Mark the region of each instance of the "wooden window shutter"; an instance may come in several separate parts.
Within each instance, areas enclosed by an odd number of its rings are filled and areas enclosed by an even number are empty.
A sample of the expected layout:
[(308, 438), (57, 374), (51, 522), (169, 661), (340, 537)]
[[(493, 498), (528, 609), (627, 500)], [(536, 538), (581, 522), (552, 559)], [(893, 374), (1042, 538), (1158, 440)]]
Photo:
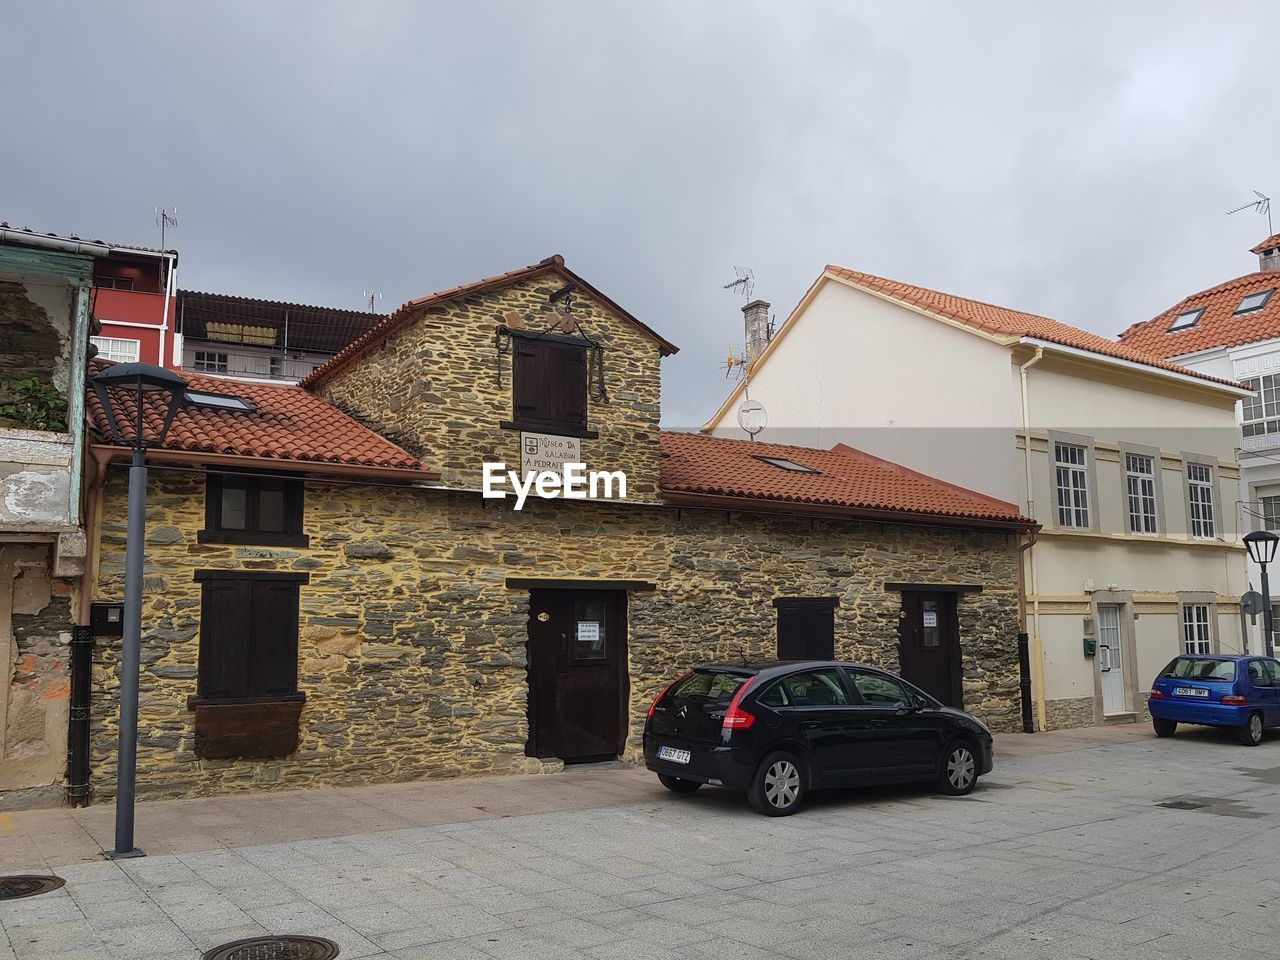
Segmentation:
[(834, 611), (837, 601), (833, 598), (780, 598), (774, 602), (777, 607), (777, 657), (784, 660), (834, 660)]
[(585, 345), (551, 340), (539, 340), (516, 336), (513, 340), (513, 411), (515, 422), (553, 430), (558, 427), (580, 430), (587, 427), (587, 354)]

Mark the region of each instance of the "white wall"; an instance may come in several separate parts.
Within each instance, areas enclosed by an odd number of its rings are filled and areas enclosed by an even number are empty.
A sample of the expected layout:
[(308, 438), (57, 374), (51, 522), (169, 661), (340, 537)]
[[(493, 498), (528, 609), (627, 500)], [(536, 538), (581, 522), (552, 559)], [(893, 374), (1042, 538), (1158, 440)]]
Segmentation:
[[(750, 382), (750, 396), (765, 405), (770, 423), (757, 440), (826, 448), (840, 442), (1004, 500), (1016, 500), (1017, 456), (1012, 444), (1016, 404), (1010, 393), (1008, 349), (833, 280), (826, 282), (772, 351)], [(713, 427), (718, 436), (745, 437), (736, 423), (736, 402)]]

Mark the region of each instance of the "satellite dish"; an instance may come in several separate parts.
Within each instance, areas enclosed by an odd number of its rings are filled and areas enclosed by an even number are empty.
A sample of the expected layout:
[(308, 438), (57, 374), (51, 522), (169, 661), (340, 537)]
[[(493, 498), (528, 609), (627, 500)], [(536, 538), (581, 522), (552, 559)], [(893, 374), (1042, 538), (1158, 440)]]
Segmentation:
[(737, 419), (740, 427), (754, 439), (755, 435), (762, 431), (767, 426), (767, 414), (763, 405), (759, 401), (747, 399), (741, 404), (737, 412)]

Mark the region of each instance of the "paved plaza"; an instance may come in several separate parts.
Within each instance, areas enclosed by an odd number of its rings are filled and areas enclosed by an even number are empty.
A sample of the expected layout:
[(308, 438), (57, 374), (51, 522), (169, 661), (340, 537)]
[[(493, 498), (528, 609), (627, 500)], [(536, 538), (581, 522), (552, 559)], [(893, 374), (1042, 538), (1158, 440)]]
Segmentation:
[(310, 791), (144, 804), (139, 808), (138, 839), (149, 857), (113, 863), (100, 858), (112, 835), (111, 807), (0, 814), (0, 871), (53, 872), (67, 880), (63, 890), (0, 904), (0, 958), (186, 960), (227, 941), (266, 933), (324, 936), (341, 945), (340, 960), (368, 957), (431, 960), (758, 958), (1096, 958), (1275, 958), (1280, 900), (1280, 735), (1251, 750), (1214, 731), (1182, 731), (1171, 741), (1156, 740), (1144, 725), (997, 738), (997, 768), (969, 798), (945, 798), (924, 787), (818, 794), (803, 812), (786, 820), (758, 817), (736, 794), (707, 788), (688, 798), (666, 793), (649, 774), (612, 765), (555, 775)]

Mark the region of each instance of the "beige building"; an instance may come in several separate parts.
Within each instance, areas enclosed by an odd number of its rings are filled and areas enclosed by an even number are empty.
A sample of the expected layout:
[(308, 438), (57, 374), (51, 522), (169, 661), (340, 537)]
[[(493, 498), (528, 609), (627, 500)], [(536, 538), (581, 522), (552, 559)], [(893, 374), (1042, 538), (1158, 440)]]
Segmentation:
[(820, 446), (843, 442), (1018, 505), (1043, 526), (1025, 545), (1026, 623), (1039, 729), (1142, 718), (1150, 680), (1165, 662), (1180, 651), (1240, 650), (1239, 597), (1245, 587), (1234, 405), (1247, 392), (1234, 383), (1197, 372), (1046, 318), (829, 265), (773, 337), (761, 333), (761, 304), (746, 307), (750, 382), (739, 384), (703, 429), (716, 435), (743, 436), (736, 414), (746, 392), (767, 411), (768, 425), (760, 439)]

